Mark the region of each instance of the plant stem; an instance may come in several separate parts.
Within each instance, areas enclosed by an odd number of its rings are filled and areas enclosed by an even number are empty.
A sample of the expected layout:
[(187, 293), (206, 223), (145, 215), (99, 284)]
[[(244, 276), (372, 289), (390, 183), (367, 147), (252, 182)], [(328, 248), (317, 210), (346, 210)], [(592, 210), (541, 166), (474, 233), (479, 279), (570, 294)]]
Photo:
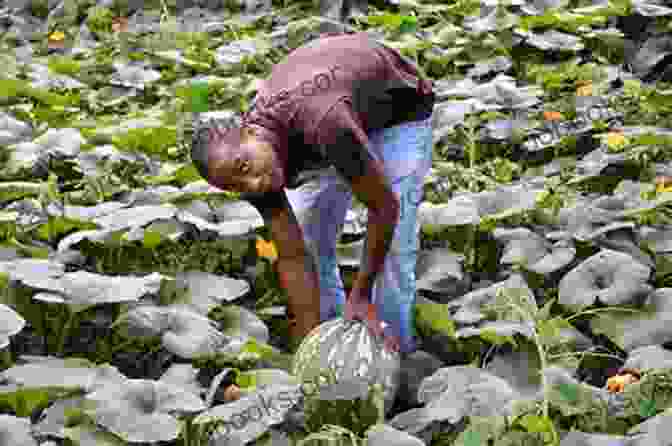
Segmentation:
[(77, 313), (73, 312), (66, 308), (68, 314), (68, 318), (63, 326), (60, 331), (59, 336), (58, 347), (57, 354), (60, 356), (64, 356), (65, 344), (68, 336), (73, 323), (77, 317)]
[(189, 433), (191, 425), (191, 421), (188, 417), (186, 420), (185, 418), (185, 423), (183, 429), (183, 442), (184, 446), (190, 446), (191, 441)]
[(10, 346), (9, 346), (0, 352), (0, 370), (4, 370), (11, 367), (13, 363), (13, 361), (11, 349), (11, 339), (10, 342)]
[(603, 353), (579, 352), (572, 352), (568, 353), (551, 355), (547, 355), (547, 359), (551, 360), (560, 358), (564, 357), (577, 356), (582, 356), (582, 357), (587, 355), (615, 359), (621, 360), (623, 358), (617, 357), (619, 356)]
[(161, 0), (161, 2), (163, 13), (160, 21), (163, 22), (163, 21), (168, 19), (169, 15), (168, 9), (166, 4), (165, 1), (166, 0)]
[(42, 302), (39, 303), (40, 307), (42, 316), (42, 325), (43, 331), (42, 329), (43, 347), (43, 354), (48, 357), (49, 351), (48, 339), (47, 332), (47, 320), (48, 322), (47, 313), (48, 307), (46, 303)]
[[(542, 414), (545, 419), (550, 419), (549, 410), (550, 402), (547, 397), (548, 380), (543, 372), (547, 367), (548, 361), (545, 350), (541, 341), (535, 324), (532, 330), (535, 345), (540, 359), (541, 377), (541, 382), (544, 395), (542, 405)], [(534, 317), (521, 307), (511, 301), (510, 305), (527, 321), (534, 321)], [(554, 445), (558, 445), (559, 441), (558, 434), (553, 426), (552, 432)]]
[[(472, 224), (473, 225), (469, 225), (468, 236), (468, 244), (470, 252), (469, 254), (471, 266), (475, 272), (478, 266), (477, 237), (477, 226)], [(469, 158), (469, 167), (472, 172), (475, 167), (477, 152), (477, 146), (475, 140), (475, 130), (471, 126), (466, 130), (467, 143)], [(471, 192), (475, 192), (477, 188), (477, 184), (476, 179), (472, 177), (469, 183), (469, 188)]]
[(644, 311), (640, 310), (624, 308), (614, 307), (610, 307), (606, 308), (601, 308), (589, 310), (584, 311), (573, 315), (566, 318), (567, 323), (572, 320), (583, 315), (592, 314), (611, 311), (619, 311), (631, 313), (644, 313)]
[(119, 344), (113, 347), (112, 346), (111, 352), (112, 354), (117, 352), (128, 346), (133, 344), (136, 341), (133, 339), (126, 341)]

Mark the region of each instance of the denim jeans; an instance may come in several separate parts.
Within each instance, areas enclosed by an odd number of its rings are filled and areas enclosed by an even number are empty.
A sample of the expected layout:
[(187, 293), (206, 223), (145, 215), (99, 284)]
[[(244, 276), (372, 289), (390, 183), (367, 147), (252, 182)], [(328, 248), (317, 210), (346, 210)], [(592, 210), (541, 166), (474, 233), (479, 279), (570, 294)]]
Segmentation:
[[(369, 133), (371, 155), (383, 163), (385, 174), (400, 203), (400, 216), (384, 266), (375, 283), (372, 292), (372, 301), (376, 306), (380, 319), (388, 323), (387, 331), (401, 337), (401, 351), (407, 353), (416, 350), (413, 308), (416, 294), (415, 279), (415, 270), (419, 245), (419, 226), (417, 222), (417, 209), (422, 199), (424, 178), (428, 173), (432, 163), (432, 131), (431, 118), (425, 120), (409, 122)], [(322, 322), (340, 316), (346, 296), (338, 265), (336, 245), (342, 231), (346, 213), (352, 203), (352, 193), (349, 184), (331, 167), (319, 171), (315, 177), (298, 188), (286, 190), (289, 201), (301, 226), (308, 251), (316, 261), (320, 277), (321, 313)]]

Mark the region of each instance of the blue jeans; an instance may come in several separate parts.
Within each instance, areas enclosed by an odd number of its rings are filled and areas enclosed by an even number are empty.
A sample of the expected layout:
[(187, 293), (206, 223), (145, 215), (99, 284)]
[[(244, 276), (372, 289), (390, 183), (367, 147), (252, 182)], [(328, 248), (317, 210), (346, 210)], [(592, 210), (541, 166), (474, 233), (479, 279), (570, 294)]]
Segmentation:
[[(372, 300), (375, 304), (380, 318), (389, 324), (387, 331), (400, 337), (402, 353), (412, 352), (416, 349), (413, 307), (416, 293), (415, 270), (419, 245), (419, 226), (417, 222), (417, 209), (422, 199), (424, 179), (432, 165), (432, 129), (430, 119), (405, 123), (392, 127), (374, 131), (369, 134), (371, 155), (383, 163), (385, 173), (392, 188), (400, 200), (400, 213), (390, 250), (372, 291)], [(346, 213), (352, 203), (352, 193), (349, 184), (331, 167), (318, 172), (315, 179), (303, 184), (299, 188), (286, 190), (290, 204), (302, 228), (305, 242), (309, 252), (317, 262), (320, 277), (321, 321), (340, 316), (346, 296), (338, 265), (336, 246), (341, 234)]]

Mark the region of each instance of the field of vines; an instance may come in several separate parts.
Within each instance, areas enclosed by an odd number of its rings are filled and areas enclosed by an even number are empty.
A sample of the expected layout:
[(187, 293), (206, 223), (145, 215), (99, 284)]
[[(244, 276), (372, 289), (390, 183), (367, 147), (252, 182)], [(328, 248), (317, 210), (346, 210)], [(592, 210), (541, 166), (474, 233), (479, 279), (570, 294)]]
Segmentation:
[[(0, 446), (276, 446), (669, 446), (672, 441), (672, 2), (663, 0), (0, 0), (0, 293)], [(195, 117), (235, 121), (252, 103), (259, 83), (289, 51), (327, 32), (366, 32), (415, 61), (436, 86), (433, 165), (419, 210), (421, 233), (415, 316), (419, 350), (403, 357), (394, 407), (382, 411), (377, 387), (301, 382), (292, 373), (293, 353), (287, 344), (286, 293), (278, 286), (275, 248), (257, 210), (232, 192), (212, 188), (199, 176), (188, 158)], [(350, 210), (336, 250), (346, 285), (358, 268), (366, 234), (366, 207), (356, 202)]]

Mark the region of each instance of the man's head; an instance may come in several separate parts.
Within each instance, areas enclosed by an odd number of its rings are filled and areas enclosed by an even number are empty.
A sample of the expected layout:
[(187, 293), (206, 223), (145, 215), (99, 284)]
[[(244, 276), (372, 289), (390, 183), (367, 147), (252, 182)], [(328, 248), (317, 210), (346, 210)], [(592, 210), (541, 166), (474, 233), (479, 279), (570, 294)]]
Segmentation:
[(197, 129), (194, 133), (191, 152), (192, 160), (200, 174), (211, 184), (222, 189), (237, 192), (243, 192), (262, 193), (281, 190), (284, 185), (284, 175), (281, 163), (271, 144), (261, 138), (259, 133), (251, 126), (246, 126), (225, 130), (215, 125)]

